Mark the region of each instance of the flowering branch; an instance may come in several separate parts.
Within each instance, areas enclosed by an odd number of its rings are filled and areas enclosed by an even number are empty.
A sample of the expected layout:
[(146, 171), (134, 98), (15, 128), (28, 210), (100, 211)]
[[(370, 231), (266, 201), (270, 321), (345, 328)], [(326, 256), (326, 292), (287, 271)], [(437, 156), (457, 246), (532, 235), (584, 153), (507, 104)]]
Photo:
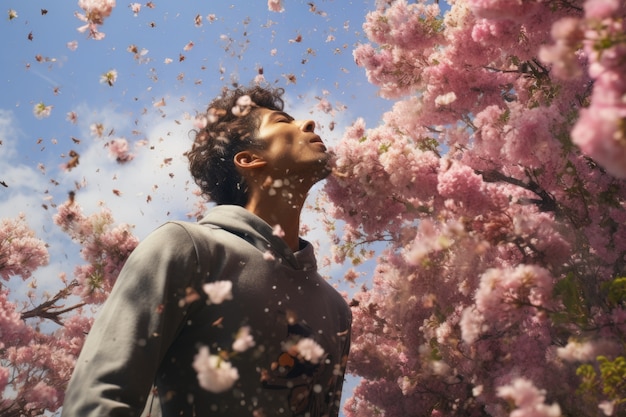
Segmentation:
[(64, 314), (82, 307), (87, 304), (84, 301), (69, 307), (66, 307), (57, 305), (58, 302), (67, 298), (78, 285), (78, 281), (74, 281), (65, 288), (61, 290), (50, 299), (30, 310), (21, 313), (22, 320), (37, 317), (50, 320), (63, 327), (63, 322), (60, 317)]

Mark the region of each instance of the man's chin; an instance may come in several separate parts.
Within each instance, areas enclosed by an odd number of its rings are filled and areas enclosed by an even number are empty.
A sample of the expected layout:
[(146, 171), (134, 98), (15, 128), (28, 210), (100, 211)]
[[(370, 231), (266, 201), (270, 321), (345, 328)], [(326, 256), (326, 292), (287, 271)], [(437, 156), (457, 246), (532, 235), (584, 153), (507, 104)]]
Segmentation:
[(334, 159), (331, 154), (325, 153), (325, 158), (320, 160), (320, 165), (315, 171), (313, 176), (315, 177), (317, 181), (322, 180), (326, 178), (332, 173), (335, 160)]

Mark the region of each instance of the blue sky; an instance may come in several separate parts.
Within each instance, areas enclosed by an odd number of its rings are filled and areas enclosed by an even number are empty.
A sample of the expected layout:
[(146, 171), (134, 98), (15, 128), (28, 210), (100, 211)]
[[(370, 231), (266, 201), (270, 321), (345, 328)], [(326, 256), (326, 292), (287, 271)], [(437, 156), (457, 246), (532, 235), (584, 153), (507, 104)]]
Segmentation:
[[(297, 118), (314, 118), (323, 137), (330, 146), (338, 142), (345, 127), (359, 117), (365, 117), (369, 126), (375, 125), (390, 104), (378, 98), (374, 87), (368, 84), (363, 70), (355, 66), (352, 56), (354, 45), (364, 40), (361, 27), (367, 11), (374, 8), (374, 0), (352, 2), (348, 1), (286, 2), (284, 13), (269, 12), (265, 0), (227, 2), (182, 0), (176, 2), (154, 1), (155, 8), (143, 7), (135, 17), (128, 3), (120, 1), (100, 30), (107, 35), (98, 42), (77, 31), (82, 22), (73, 15), (82, 11), (75, 2), (5, 1), (5, 15), (0, 21), (0, 38), (3, 93), (0, 98), (0, 177), (9, 187), (0, 189), (0, 216), (9, 218), (25, 211), (32, 227), (44, 237), (60, 238), (50, 226), (53, 205), (64, 201), (68, 191), (81, 184), (76, 197), (88, 214), (98, 209), (102, 201), (112, 210), (118, 221), (134, 224), (140, 238), (167, 219), (184, 217), (195, 201), (182, 154), (191, 144), (188, 134), (195, 111), (202, 111), (223, 85), (234, 81), (247, 84), (262, 68), (267, 81), (287, 89), (287, 110)], [(127, 138), (132, 147), (145, 140), (149, 144), (137, 150), (135, 161), (125, 165), (116, 164), (107, 153), (106, 142), (117, 137)], [(60, 165), (67, 162), (70, 151), (78, 152), (80, 164), (70, 172), (60, 171)], [(52, 107), (50, 117), (36, 119), (32, 109), (38, 102)], [(335, 106), (331, 115), (314, 109), (322, 95)], [(118, 78), (113, 87), (100, 82), (100, 76), (110, 70), (117, 70)], [(89, 133), (89, 125), (102, 122), (106, 137), (98, 139)], [(69, 123), (66, 114), (73, 111), (78, 115), (77, 124)], [(66, 45), (77, 40), (78, 48), (73, 52)], [(17, 11), (17, 18), (9, 19), (7, 12), (11, 9)], [(202, 16), (202, 26), (194, 25), (197, 16)], [(216, 16), (212, 24), (206, 19), (210, 14)], [(290, 74), (295, 75), (296, 83), (287, 80)], [(140, 54), (128, 52), (133, 45)], [(193, 49), (183, 50), (192, 41)], [(337, 126), (330, 132), (331, 120)], [(166, 106), (154, 107), (163, 101)]]
[[(155, 0), (153, 9), (144, 6), (135, 17), (128, 2), (119, 2), (100, 30), (107, 35), (98, 42), (77, 31), (82, 22), (73, 14), (81, 11), (76, 1), (5, 1), (0, 26), (0, 59), (2, 91), (0, 98), (0, 178), (8, 187), (0, 186), (0, 217), (14, 217), (25, 212), (30, 227), (50, 245), (51, 263), (34, 274), (41, 294), (59, 287), (58, 274), (65, 271), (70, 276), (75, 265), (81, 263), (77, 247), (51, 223), (55, 205), (65, 201), (68, 191), (77, 189), (76, 198), (88, 214), (98, 211), (103, 203), (112, 211), (117, 221), (135, 225), (135, 234), (141, 238), (169, 219), (184, 219), (196, 200), (182, 153), (192, 144), (188, 134), (196, 111), (202, 111), (223, 86), (234, 81), (247, 84), (262, 67), (266, 81), (286, 88), (287, 110), (297, 118), (314, 118), (327, 145), (337, 144), (345, 127), (362, 116), (372, 128), (391, 104), (377, 97), (376, 88), (368, 84), (363, 70), (356, 67), (351, 54), (356, 44), (365, 40), (361, 30), (366, 12), (373, 9), (375, 1), (285, 1), (284, 13), (269, 12), (266, 0), (244, 1)], [(144, 140), (147, 144), (135, 150), (136, 159), (122, 166), (110, 157), (105, 145), (111, 138), (126, 138), (133, 147)], [(39, 102), (53, 107), (48, 118), (36, 119), (32, 108)], [(70, 150), (80, 154), (79, 165), (67, 173), (59, 168), (68, 161)], [(308, 238), (319, 243), (321, 252), (330, 248), (322, 231), (317, 227)], [(335, 106), (331, 115), (314, 109), (322, 96)], [(9, 282), (14, 298), (26, 293), (28, 282)], [(112, 87), (100, 81), (101, 74), (115, 69), (119, 77)], [(94, 123), (104, 124), (105, 138), (95, 138), (88, 128)], [(343, 268), (336, 266), (321, 271), (339, 282)], [(77, 124), (67, 121), (67, 112), (76, 112)], [(78, 48), (72, 52), (66, 45), (77, 40)], [(314, 225), (314, 215), (307, 213), (304, 220)], [(197, 16), (203, 17), (201, 27), (194, 24)], [(9, 10), (15, 10), (18, 16), (9, 20)], [(134, 45), (139, 55), (127, 50)], [(206, 19), (210, 14), (216, 17), (212, 23)], [(295, 83), (288, 81), (290, 75), (295, 76)], [(192, 49), (183, 50), (192, 41)]]

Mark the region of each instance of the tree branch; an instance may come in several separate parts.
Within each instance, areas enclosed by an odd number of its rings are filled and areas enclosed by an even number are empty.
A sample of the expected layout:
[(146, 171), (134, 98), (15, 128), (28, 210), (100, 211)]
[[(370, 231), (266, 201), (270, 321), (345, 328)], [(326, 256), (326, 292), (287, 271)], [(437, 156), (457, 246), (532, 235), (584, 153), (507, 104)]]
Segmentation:
[(21, 313), (21, 319), (24, 320), (37, 317), (50, 320), (63, 327), (63, 323), (60, 316), (66, 313), (81, 307), (87, 303), (82, 302), (66, 308), (57, 305), (57, 302), (69, 296), (73, 288), (79, 284), (75, 280), (65, 288), (60, 291), (50, 299), (37, 306), (30, 310)]

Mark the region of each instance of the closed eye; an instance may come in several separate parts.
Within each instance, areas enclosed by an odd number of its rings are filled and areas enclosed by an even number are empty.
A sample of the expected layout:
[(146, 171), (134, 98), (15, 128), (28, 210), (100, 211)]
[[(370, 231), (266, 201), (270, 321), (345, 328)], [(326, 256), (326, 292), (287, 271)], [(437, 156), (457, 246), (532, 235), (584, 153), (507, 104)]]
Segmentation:
[(276, 111), (274, 112), (273, 113), (274, 121), (278, 123), (291, 123), (294, 119), (287, 114), (287, 113), (280, 111)]

